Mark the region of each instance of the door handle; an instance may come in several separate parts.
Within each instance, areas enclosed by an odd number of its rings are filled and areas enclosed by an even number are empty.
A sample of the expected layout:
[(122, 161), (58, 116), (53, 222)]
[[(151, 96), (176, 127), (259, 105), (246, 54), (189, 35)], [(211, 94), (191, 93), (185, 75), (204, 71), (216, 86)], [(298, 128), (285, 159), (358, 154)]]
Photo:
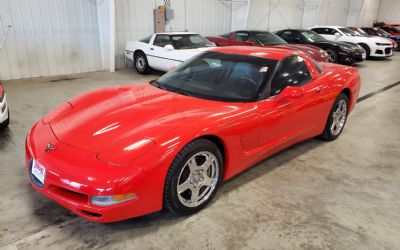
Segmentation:
[(320, 87), (316, 87), (315, 89), (314, 87), (314, 91), (317, 95), (318, 94), (321, 92), (321, 88)]
[(150, 50), (154, 50), (154, 48), (150, 48)]

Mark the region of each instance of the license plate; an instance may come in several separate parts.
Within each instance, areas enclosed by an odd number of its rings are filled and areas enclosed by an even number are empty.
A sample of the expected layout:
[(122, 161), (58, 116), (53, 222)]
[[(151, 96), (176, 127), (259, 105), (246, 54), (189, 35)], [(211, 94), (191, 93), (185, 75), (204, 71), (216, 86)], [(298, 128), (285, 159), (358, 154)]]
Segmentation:
[(32, 163), (32, 167), (31, 171), (32, 175), (38, 179), (42, 184), (44, 184), (46, 173), (46, 169), (39, 163), (35, 160), (34, 159)]
[(362, 53), (362, 59), (366, 59), (366, 53)]

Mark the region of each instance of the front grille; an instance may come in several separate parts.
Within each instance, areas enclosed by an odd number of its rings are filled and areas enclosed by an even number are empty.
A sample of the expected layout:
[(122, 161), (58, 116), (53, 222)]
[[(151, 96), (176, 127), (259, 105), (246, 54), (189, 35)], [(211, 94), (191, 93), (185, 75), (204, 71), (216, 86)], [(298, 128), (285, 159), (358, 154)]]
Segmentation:
[(87, 203), (88, 201), (88, 196), (84, 194), (69, 190), (58, 186), (52, 185), (50, 185), (48, 189), (49, 189), (49, 192), (53, 194), (63, 198), (69, 200), (79, 203)]
[(385, 50), (385, 54), (390, 54), (392, 49), (390, 48), (386, 48)]

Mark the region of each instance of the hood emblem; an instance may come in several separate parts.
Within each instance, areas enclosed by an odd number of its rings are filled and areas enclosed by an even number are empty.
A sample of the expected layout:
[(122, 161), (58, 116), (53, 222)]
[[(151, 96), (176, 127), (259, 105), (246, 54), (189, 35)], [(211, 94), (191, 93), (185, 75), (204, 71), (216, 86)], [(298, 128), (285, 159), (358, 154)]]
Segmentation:
[(56, 148), (53, 144), (49, 143), (48, 143), (45, 149), (45, 152), (49, 152), (55, 150), (56, 150)]

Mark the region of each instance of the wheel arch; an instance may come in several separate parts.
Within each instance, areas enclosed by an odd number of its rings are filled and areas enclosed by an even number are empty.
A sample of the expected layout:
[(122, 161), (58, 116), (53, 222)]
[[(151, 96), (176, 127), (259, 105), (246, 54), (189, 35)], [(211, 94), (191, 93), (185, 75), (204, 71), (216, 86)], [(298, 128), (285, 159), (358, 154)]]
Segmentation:
[(140, 53), (144, 54), (145, 55), (144, 51), (140, 49), (136, 49), (134, 52), (134, 58), (133, 58), (135, 62), (136, 55)]
[(350, 89), (346, 87), (347, 88), (345, 88), (340, 92), (346, 95), (349, 101), (349, 104), (353, 103), (352, 102), (352, 97)]

